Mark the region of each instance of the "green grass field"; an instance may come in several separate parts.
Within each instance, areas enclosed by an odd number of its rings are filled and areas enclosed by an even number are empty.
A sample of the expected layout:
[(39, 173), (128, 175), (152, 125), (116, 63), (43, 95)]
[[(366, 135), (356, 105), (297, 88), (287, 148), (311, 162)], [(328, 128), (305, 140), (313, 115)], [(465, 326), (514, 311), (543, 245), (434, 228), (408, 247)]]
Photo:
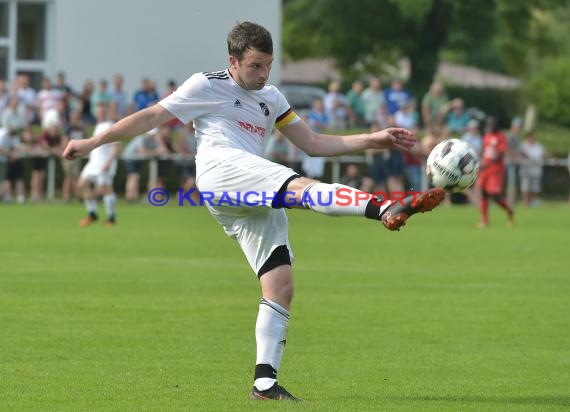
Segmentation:
[(293, 393), (306, 399), (302, 405), (248, 401), (254, 362), (254, 326), (259, 295), (257, 283), (237, 245), (227, 237), (203, 208), (119, 204), (119, 226), (109, 229), (99, 224), (83, 230), (77, 224), (84, 213), (81, 205), (0, 205), (0, 411), (247, 411), (270, 410), (335, 411), (520, 411), (567, 410), (570, 406), (570, 211), (567, 204), (546, 204), (537, 209), (519, 209), (516, 229), (505, 228), (506, 217), (496, 208), (492, 208), (492, 226), (485, 230), (474, 229), (478, 211), (470, 207), (442, 207), (429, 214), (413, 218), (402, 232), (392, 234), (373, 222), (357, 218), (331, 218), (304, 211), (290, 211), (290, 234), (295, 254), (296, 291), (280, 382)]

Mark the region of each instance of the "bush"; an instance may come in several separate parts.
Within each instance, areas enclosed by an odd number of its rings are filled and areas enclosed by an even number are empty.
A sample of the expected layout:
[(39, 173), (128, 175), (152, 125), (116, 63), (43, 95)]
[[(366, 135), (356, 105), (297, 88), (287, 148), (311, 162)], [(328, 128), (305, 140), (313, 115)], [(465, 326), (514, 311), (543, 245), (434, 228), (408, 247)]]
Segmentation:
[(535, 103), (538, 109), (538, 113), (539, 117), (560, 125), (570, 127), (570, 58), (565, 57), (545, 59), (533, 73), (527, 82), (524, 88), (524, 96), (531, 102)]

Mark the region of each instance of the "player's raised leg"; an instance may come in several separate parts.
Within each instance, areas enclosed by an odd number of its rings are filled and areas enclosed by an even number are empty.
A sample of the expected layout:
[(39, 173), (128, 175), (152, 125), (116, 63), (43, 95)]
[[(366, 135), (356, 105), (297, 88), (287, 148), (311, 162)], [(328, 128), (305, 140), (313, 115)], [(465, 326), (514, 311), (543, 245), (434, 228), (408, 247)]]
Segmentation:
[(286, 193), (291, 195), (295, 201), (289, 202), (297, 206), (311, 209), (317, 212), (333, 216), (364, 216), (371, 219), (380, 220), (388, 230), (399, 230), (411, 216), (419, 212), (424, 213), (432, 210), (440, 204), (445, 198), (445, 191), (440, 188), (430, 189), (424, 192), (412, 192), (407, 196), (403, 195), (393, 199), (387, 199), (370, 194), (351, 187), (335, 183), (329, 184), (302, 177), (292, 180), (288, 185)]

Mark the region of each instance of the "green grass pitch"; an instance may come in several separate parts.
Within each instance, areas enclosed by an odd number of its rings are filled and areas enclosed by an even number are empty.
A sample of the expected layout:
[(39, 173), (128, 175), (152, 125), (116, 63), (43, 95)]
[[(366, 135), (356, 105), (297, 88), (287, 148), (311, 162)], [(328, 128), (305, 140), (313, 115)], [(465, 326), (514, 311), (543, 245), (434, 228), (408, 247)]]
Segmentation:
[(290, 235), (295, 255), (296, 291), (280, 383), (307, 402), (299, 405), (248, 401), (255, 358), (254, 327), (259, 296), (257, 282), (240, 250), (203, 208), (119, 204), (119, 224), (110, 230), (99, 223), (83, 230), (77, 225), (84, 212), (80, 204), (64, 205), (1, 205), (0, 215), (0, 411), (238, 411), (283, 410), (324, 411), (520, 411), (568, 410), (570, 404), (570, 214), (567, 204), (544, 205), (534, 209), (518, 208), (517, 228), (507, 230), (505, 214), (493, 206), (490, 229), (476, 230), (477, 209), (469, 207), (441, 207), (428, 214), (412, 218), (400, 233), (388, 232), (375, 222), (357, 218), (332, 218), (305, 211), (290, 211)]

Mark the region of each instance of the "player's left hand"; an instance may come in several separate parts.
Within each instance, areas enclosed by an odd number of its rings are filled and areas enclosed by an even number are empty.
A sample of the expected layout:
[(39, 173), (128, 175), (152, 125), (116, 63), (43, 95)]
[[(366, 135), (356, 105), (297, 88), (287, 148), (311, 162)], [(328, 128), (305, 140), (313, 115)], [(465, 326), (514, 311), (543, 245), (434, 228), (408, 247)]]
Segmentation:
[(372, 133), (370, 136), (373, 142), (373, 148), (380, 149), (387, 149), (396, 148), (404, 150), (408, 150), (416, 144), (417, 140), (412, 132), (403, 128), (389, 128), (384, 130)]

